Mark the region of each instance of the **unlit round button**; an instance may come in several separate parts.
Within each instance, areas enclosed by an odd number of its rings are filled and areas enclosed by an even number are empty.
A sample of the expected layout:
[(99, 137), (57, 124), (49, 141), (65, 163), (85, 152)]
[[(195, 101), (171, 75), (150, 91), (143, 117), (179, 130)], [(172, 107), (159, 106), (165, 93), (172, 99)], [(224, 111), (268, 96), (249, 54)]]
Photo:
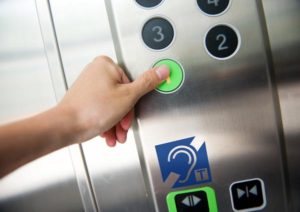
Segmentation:
[(169, 78), (160, 84), (156, 89), (158, 91), (162, 93), (171, 93), (177, 91), (181, 86), (184, 80), (184, 71), (182, 67), (179, 63), (174, 60), (170, 59), (164, 59), (155, 63), (153, 67), (157, 67), (162, 65), (166, 65), (168, 66), (170, 70), (170, 74)]
[(163, 18), (157, 17), (156, 17), (147, 21), (144, 25), (142, 31), (142, 38), (145, 44), (150, 48), (156, 50), (160, 50), (165, 48), (169, 46), (173, 40), (174, 36), (174, 31), (173, 27), (169, 21)]
[(150, 8), (154, 7), (158, 5), (163, 1), (161, 0), (136, 0), (137, 3), (142, 6), (146, 8)]
[(221, 24), (222, 25), (218, 25), (211, 28), (206, 35), (205, 40), (205, 44), (207, 52), (213, 57), (217, 59), (223, 60), (231, 58), (238, 50), (240, 45), (240, 37), (238, 31), (236, 30), (232, 27), (227, 25)]
[(208, 15), (213, 16), (219, 15), (225, 12), (229, 6), (230, 0), (197, 0), (197, 3), (199, 7), (202, 11)]

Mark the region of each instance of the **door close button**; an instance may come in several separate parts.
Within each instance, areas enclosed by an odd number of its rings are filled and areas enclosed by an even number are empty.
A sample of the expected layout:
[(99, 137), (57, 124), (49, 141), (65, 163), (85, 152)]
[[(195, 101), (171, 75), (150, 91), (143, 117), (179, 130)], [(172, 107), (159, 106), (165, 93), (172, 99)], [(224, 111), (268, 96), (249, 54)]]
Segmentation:
[(235, 182), (230, 186), (230, 190), (232, 205), (234, 211), (241, 211), (245, 212), (256, 211), (263, 209), (266, 205), (266, 198), (264, 184), (262, 180), (257, 178), (256, 179), (242, 180), (244, 181)]

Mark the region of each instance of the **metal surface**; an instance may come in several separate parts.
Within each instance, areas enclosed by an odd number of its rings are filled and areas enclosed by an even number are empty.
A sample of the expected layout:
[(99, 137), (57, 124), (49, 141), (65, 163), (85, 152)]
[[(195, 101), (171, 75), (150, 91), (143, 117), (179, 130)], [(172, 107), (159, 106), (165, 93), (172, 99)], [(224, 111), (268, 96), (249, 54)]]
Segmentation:
[[(137, 123), (129, 133), (127, 143), (110, 149), (100, 137), (86, 143), (61, 150), (26, 165), (0, 181), (0, 211), (138, 211), (167, 211), (165, 198), (168, 192), (187, 188), (170, 189), (175, 176), (163, 184), (154, 145), (192, 136), (205, 140), (212, 173), (212, 181), (198, 186), (211, 186), (216, 192), (219, 211), (232, 211), (229, 190), (230, 185), (234, 182), (252, 178), (261, 178), (265, 184), (267, 203), (265, 211), (300, 211), (299, 157), (300, 119), (298, 109), (300, 105), (299, 71), (300, 67), (300, 0), (266, 0), (262, 1), (233, 0), (229, 9), (221, 16), (209, 17), (199, 10), (195, 1), (168, 0), (153, 9), (144, 9), (132, 0), (107, 0), (108, 19), (104, 1), (64, 0), (36, 1), (38, 18), (33, 1), (10, 0), (0, 2), (0, 43), (0, 87), (2, 91), (0, 103), (0, 115), (2, 123), (33, 114), (54, 105), (64, 94), (68, 86), (72, 84), (86, 64), (98, 55), (107, 55), (119, 61), (133, 80), (160, 59), (169, 58), (179, 60), (185, 71), (185, 82), (178, 91), (167, 95), (154, 91), (143, 98), (137, 108)], [(237, 29), (241, 36), (241, 47), (234, 57), (224, 60), (216, 60), (206, 53), (203, 40), (208, 30), (216, 24), (229, 24)], [(140, 35), (143, 23), (153, 16), (163, 16), (172, 22), (176, 33), (172, 45), (162, 51), (153, 51), (144, 45)], [(42, 32), (43, 42), (39, 31), (38, 17)]]
[[(66, 80), (58, 44), (52, 15), (52, 11), (48, 0), (40, 1), (40, 0), (35, 2), (36, 3), (40, 24), (44, 42), (45, 50), (47, 57), (53, 84), (54, 89), (56, 96), (56, 100), (59, 102), (64, 95), (66, 91), (68, 86)], [(85, 211), (97, 211), (97, 205), (96, 205), (93, 192), (91, 188), (90, 181), (86, 168), (86, 165), (82, 150), (81, 144), (76, 144), (69, 147), (70, 153), (72, 157), (73, 165), (76, 175), (76, 177)]]
[[(0, 52), (0, 120), (1, 124), (35, 114), (50, 107), (55, 105), (55, 98), (48, 69), (47, 59), (44, 53), (44, 49), (37, 17), (34, 1), (28, 0), (10, 0), (0, 2), (0, 41), (1, 45)], [(64, 211), (83, 211), (83, 207), (68, 149), (65, 148), (34, 161), (22, 167), (1, 179), (0, 180), (0, 211)]]
[(290, 204), (293, 207), (288, 210), (291, 211), (300, 211), (300, 180), (300, 168), (299, 166), (300, 156), (299, 152), (300, 148), (300, 115), (299, 111), (300, 105), (300, 12), (300, 0), (289, 0), (285, 1), (275, 0), (264, 0), (263, 3), (272, 54), (273, 64), (273, 69), (277, 83), (278, 93), (282, 118), (282, 122), (287, 156), (290, 192), (291, 197)]
[[(170, 95), (164, 95), (157, 92), (153, 92), (143, 98), (138, 107), (138, 128), (135, 132), (137, 144), (141, 146), (140, 156), (144, 159), (150, 185), (149, 189), (153, 196), (156, 211), (167, 211), (165, 198), (171, 187), (172, 179), (167, 183), (163, 183), (161, 177), (154, 145), (192, 136), (205, 140), (211, 167), (213, 182), (203, 185), (209, 185), (216, 190), (219, 211), (232, 211), (228, 186), (235, 181), (258, 177), (264, 181), (266, 187), (267, 203), (265, 211), (286, 211), (285, 180), (283, 175), (282, 154), (281, 150), (282, 142), (279, 138), (276, 110), (276, 102), (273, 98), (273, 92), (272, 80), (268, 71), (269, 63), (264, 43), (265, 37), (257, 2), (247, 0), (233, 1), (229, 10), (223, 15), (216, 17), (209, 17), (200, 12), (195, 3), (177, 0), (164, 2), (161, 6), (151, 10), (146, 10), (137, 6), (134, 1), (114, 0), (108, 2), (109, 13), (118, 59), (129, 72), (132, 78), (136, 78), (143, 70), (162, 58), (172, 58), (178, 60), (185, 69), (186, 76), (185, 81), (180, 90)], [(233, 58), (223, 61), (215, 60), (206, 53), (203, 44), (203, 39), (208, 29), (219, 22), (232, 25), (238, 29), (241, 35), (241, 48)], [(176, 37), (173, 45), (163, 51), (152, 51), (147, 49), (140, 38), (140, 33), (143, 23), (153, 16), (165, 16), (175, 25)]]
[[(104, 212), (113, 211), (138, 211), (154, 211), (153, 206), (145, 189), (145, 185), (132, 132), (130, 129), (126, 144), (111, 148), (107, 147), (102, 138), (96, 138), (83, 144), (84, 153), (88, 169), (99, 210)], [(115, 59), (115, 55), (106, 12), (104, 2), (95, 0), (86, 2), (82, 0), (66, 0), (62, 1), (56, 0), (50, 0), (51, 7), (63, 65), (68, 85), (71, 85), (81, 71), (92, 59), (98, 55), (107, 55)]]

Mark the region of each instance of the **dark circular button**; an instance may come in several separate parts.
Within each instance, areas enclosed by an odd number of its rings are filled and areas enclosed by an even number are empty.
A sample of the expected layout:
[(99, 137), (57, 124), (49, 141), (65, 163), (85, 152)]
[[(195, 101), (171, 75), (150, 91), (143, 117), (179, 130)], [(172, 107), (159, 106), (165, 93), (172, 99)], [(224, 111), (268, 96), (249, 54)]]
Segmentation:
[(154, 7), (158, 5), (163, 1), (161, 0), (136, 0), (137, 3), (142, 6), (148, 8)]
[(142, 38), (146, 45), (152, 49), (156, 50), (160, 50), (165, 48), (170, 45), (170, 44), (173, 40), (174, 36), (174, 30), (170, 22), (163, 18), (160, 18), (156, 17), (149, 20), (144, 24), (142, 31)]
[(219, 59), (227, 59), (232, 56), (237, 52), (239, 45), (240, 40), (239, 39), (238, 33), (234, 29), (229, 26), (225, 25), (217, 25), (210, 29), (208, 33), (206, 34), (205, 41), (206, 48), (208, 52), (211, 56), (216, 58)]
[(228, 7), (230, 2), (230, 0), (197, 0), (197, 3), (200, 9), (205, 13), (209, 15), (216, 15), (220, 14), (225, 11)]

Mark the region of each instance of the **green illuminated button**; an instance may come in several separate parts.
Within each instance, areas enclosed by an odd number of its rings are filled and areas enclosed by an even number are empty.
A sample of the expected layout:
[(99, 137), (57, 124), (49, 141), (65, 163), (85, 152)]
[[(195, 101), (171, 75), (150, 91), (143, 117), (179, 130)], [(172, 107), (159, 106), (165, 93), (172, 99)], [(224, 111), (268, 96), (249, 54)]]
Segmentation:
[(184, 72), (182, 66), (177, 62), (171, 59), (163, 59), (154, 64), (153, 68), (154, 67), (160, 66), (162, 65), (166, 65), (168, 66), (170, 70), (170, 74), (169, 78), (160, 84), (156, 89), (158, 91), (164, 93), (170, 93), (174, 92), (179, 89), (182, 84), (184, 80)]
[(167, 199), (168, 208), (169, 212), (203, 212), (218, 212), (216, 200), (215, 193), (213, 189), (209, 187), (201, 187), (203, 188), (198, 188), (179, 191), (172, 192), (168, 194), (166, 199)]

